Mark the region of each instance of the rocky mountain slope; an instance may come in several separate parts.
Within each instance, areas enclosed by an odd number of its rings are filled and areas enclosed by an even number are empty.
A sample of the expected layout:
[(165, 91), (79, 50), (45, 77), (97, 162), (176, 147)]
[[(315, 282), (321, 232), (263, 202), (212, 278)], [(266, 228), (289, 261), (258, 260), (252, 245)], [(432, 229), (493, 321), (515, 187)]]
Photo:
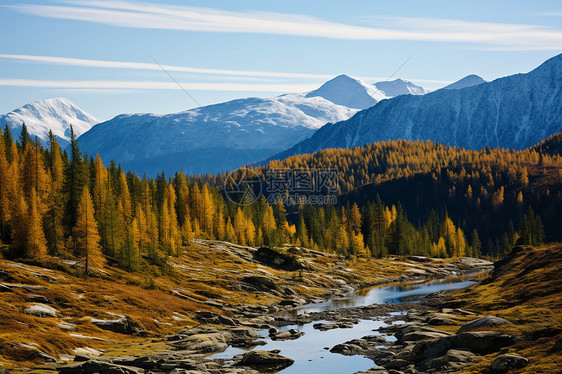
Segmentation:
[(534, 70), (526, 74), (518, 74), (468, 87), (457, 89), (442, 89), (422, 96), (406, 95), (382, 101), (371, 108), (361, 111), (348, 120), (333, 124), (328, 124), (317, 131), (314, 135), (291, 148), (272, 157), (271, 159), (283, 159), (296, 154), (309, 153), (326, 148), (353, 147), (388, 139), (425, 140), (429, 139), (449, 145), (475, 149), (480, 149), (488, 146), (521, 149), (532, 146), (548, 136), (562, 130), (562, 54), (550, 59)]

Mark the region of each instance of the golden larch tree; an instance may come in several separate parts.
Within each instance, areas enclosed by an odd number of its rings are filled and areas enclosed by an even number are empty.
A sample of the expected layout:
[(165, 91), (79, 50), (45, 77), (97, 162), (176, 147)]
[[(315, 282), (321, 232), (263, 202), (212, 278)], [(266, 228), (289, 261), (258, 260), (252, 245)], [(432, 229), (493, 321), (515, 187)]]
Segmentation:
[(99, 243), (101, 239), (98, 230), (97, 224), (94, 218), (95, 212), (93, 202), (87, 187), (85, 187), (82, 192), (77, 211), (77, 221), (76, 225), (73, 229), (73, 238), (75, 254), (80, 257), (85, 258), (85, 268), (86, 274), (90, 274), (91, 268), (99, 268), (104, 266), (106, 262), (101, 250)]

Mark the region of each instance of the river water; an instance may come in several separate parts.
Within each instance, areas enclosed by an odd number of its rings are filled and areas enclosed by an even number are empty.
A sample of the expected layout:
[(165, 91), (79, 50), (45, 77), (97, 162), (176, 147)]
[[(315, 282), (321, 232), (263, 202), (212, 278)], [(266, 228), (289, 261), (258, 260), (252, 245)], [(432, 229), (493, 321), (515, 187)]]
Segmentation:
[[(268, 336), (268, 330), (258, 332), (268, 344), (255, 348), (261, 350), (270, 350), (279, 349), (281, 355), (292, 358), (295, 362), (289, 367), (279, 372), (283, 374), (350, 374), (359, 371), (365, 371), (374, 366), (373, 361), (361, 356), (347, 356), (331, 353), (328, 349), (338, 344), (354, 339), (369, 335), (382, 335), (373, 330), (388, 324), (381, 320), (361, 320), (352, 328), (321, 331), (313, 328), (314, 323), (327, 322), (320, 320), (302, 325), (290, 325), (279, 328), (280, 331), (293, 328), (305, 332), (305, 335), (295, 340), (279, 341), (272, 341)], [(322, 303), (308, 304), (286, 313), (290, 315), (340, 309), (388, 302), (395, 303), (414, 302), (418, 297), (443, 290), (458, 289), (473, 285), (475, 281), (444, 279), (418, 284), (365, 289), (351, 293), (344, 298), (332, 299)], [(230, 347), (223, 352), (212, 356), (214, 358), (230, 358), (248, 350), (241, 348)], [(391, 342), (395, 337), (383, 335)]]

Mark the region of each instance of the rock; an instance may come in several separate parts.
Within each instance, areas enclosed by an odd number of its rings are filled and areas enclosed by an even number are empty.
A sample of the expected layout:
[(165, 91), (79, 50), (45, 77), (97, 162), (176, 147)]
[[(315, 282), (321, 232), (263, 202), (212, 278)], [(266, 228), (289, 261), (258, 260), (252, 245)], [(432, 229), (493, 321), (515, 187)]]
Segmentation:
[(91, 360), (77, 365), (75, 364), (61, 366), (57, 368), (58, 372), (62, 374), (144, 374), (144, 370), (140, 368), (133, 367), (113, 364), (108, 362), (93, 360)]
[(299, 262), (295, 256), (289, 254), (285, 254), (270, 248), (264, 247), (260, 247), (254, 254), (254, 259), (260, 262), (265, 265), (283, 270), (290, 271), (294, 271), (299, 270), (304, 268)]
[(432, 262), (433, 260), (427, 257), (423, 256), (410, 256), (407, 258), (411, 261), (418, 262)]
[(143, 332), (142, 328), (134, 321), (130, 317), (122, 315), (118, 315), (119, 318), (111, 320), (107, 320), (92, 318), (91, 323), (100, 328), (104, 330), (112, 331), (118, 333), (131, 335), (134, 334), (139, 334)]
[(272, 352), (268, 351), (249, 351), (243, 355), (242, 359), (239, 364), (243, 366), (250, 366), (256, 368), (261, 371), (261, 370), (268, 371), (276, 371), (281, 370), (288, 367), (294, 363), (293, 359), (282, 356), (277, 353)]
[(317, 323), (313, 325), (313, 328), (322, 331), (327, 331), (333, 329), (335, 329), (339, 327), (337, 323)]
[(250, 347), (255, 345), (256, 340), (260, 337), (253, 329), (246, 327), (238, 327), (229, 330), (232, 337), (230, 343), (232, 346), (241, 347)]
[(170, 343), (175, 349), (182, 350), (188, 350), (200, 353), (222, 352), (228, 347), (231, 337), (229, 333), (225, 331), (212, 332), (204, 333), (204, 332), (191, 335), (184, 339)]
[(459, 328), (458, 333), (465, 331), (479, 328), (484, 327), (489, 327), (502, 325), (510, 322), (505, 319), (493, 316), (485, 316), (464, 324)]
[(396, 369), (402, 369), (408, 366), (409, 364), (409, 362), (403, 359), (393, 359), (384, 365), (385, 369), (389, 370)]
[(425, 360), (443, 356), (447, 351), (453, 347), (452, 337), (445, 337), (434, 340), (426, 341), (421, 341), (415, 344), (411, 352), (410, 357), (410, 361), (415, 362), (420, 362)]
[(509, 346), (515, 343), (515, 337), (495, 331), (477, 331), (475, 332), (466, 332), (454, 336), (453, 346), (457, 348), (464, 348), (480, 354), (487, 354), (499, 351), (503, 347)]
[(201, 322), (207, 324), (223, 325), (232, 326), (236, 326), (237, 324), (235, 321), (227, 317), (222, 316), (216, 313), (207, 311), (196, 311), (196, 319)]
[(503, 354), (494, 359), (490, 365), (490, 370), (494, 372), (500, 373), (504, 373), (513, 370), (520, 369), (524, 367), (528, 364), (528, 360), (525, 358), (517, 355), (511, 354)]
[(25, 313), (35, 316), (40, 317), (56, 317), (56, 315), (58, 311), (54, 308), (50, 306), (44, 304), (38, 303), (26, 309), (25, 308)]
[(422, 367), (439, 369), (458, 370), (462, 367), (468, 365), (472, 361), (476, 354), (466, 350), (459, 350), (451, 349), (443, 356), (433, 359), (426, 363), (422, 364)]
[(468, 257), (461, 257), (457, 262), (461, 265), (472, 268), (490, 268), (490, 269), (494, 267), (494, 263), (486, 260)]
[(242, 282), (249, 284), (257, 288), (258, 290), (265, 291), (277, 290), (278, 288), (276, 284), (269, 278), (261, 276), (247, 276), (242, 279)]
[(416, 331), (405, 334), (401, 338), (401, 342), (412, 342), (416, 341), (425, 340), (435, 339), (443, 337), (450, 336), (451, 334), (445, 332), (437, 331)]
[(306, 333), (293, 329), (289, 329), (291, 330), (284, 331), (280, 331), (276, 333), (272, 334), (270, 333), (269, 335), (272, 340), (293, 340), (298, 338), (304, 335)]
[(450, 319), (446, 317), (440, 316), (431, 316), (427, 317), (426, 322), (430, 325), (435, 326), (454, 325), (455, 323)]
[(559, 338), (555, 343), (552, 349), (552, 351), (561, 351), (562, 349), (562, 339)]
[(28, 302), (34, 302), (38, 303), (49, 304), (50, 302), (45, 296), (34, 294), (30, 295), (28, 295), (25, 300)]
[(341, 354), (349, 356), (362, 354), (364, 351), (369, 349), (369, 343), (364, 339), (354, 339), (347, 342), (335, 345), (329, 352)]

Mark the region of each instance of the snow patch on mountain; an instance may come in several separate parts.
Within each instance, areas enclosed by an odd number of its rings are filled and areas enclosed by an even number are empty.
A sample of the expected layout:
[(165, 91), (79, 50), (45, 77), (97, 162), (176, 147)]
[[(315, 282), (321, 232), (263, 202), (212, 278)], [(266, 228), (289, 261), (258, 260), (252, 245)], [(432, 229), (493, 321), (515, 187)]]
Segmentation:
[(7, 124), (11, 131), (13, 136), (17, 137), (21, 131), (22, 123), (25, 123), (29, 133), (33, 137), (37, 136), (43, 144), (47, 144), (49, 131), (51, 129), (63, 147), (70, 142), (70, 126), (72, 125), (77, 136), (79, 136), (87, 131), (100, 121), (87, 113), (65, 98), (59, 97), (35, 101), (25, 105), (10, 112), (0, 118), (1, 125)]
[(407, 94), (418, 95), (422, 95), (428, 93), (423, 87), (415, 85), (412, 82), (400, 79), (389, 81), (383, 81), (372, 84), (387, 97), (390, 98), (398, 96)]
[(381, 100), (388, 97), (375, 87), (367, 84), (358, 79), (345, 75), (340, 75), (323, 84), (321, 87), (306, 94), (306, 98), (321, 97), (335, 104), (342, 105), (350, 108), (361, 109), (365, 109), (374, 105)]

